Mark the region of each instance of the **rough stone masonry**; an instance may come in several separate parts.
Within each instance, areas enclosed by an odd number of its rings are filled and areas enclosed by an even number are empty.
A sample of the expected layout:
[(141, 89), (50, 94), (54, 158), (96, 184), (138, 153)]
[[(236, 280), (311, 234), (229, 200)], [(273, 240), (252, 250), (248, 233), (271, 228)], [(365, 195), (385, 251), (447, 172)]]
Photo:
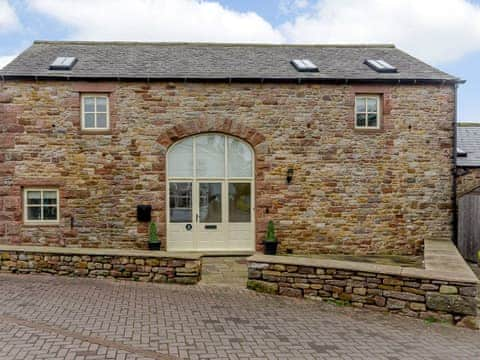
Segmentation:
[[(238, 136), (253, 145), (256, 156), (256, 194), (255, 215), (257, 248), (260, 249), (267, 222), (271, 219), (276, 223), (281, 252), (291, 249), (296, 253), (397, 254), (421, 254), (423, 241), (430, 238), (450, 240), (452, 233), (452, 169), (454, 85), (394, 85), (213, 83), (153, 82), (123, 82), (86, 84), (82, 89), (77, 82), (12, 80), (0, 84), (0, 243), (67, 246), (130, 248), (145, 248), (147, 243), (147, 226), (136, 221), (136, 205), (144, 203), (153, 205), (153, 218), (158, 222), (161, 241), (165, 245), (166, 174), (165, 157), (167, 148), (178, 139), (201, 132), (220, 132)], [(60, 224), (56, 226), (28, 226), (22, 223), (22, 188), (28, 186), (55, 186), (60, 190)], [(89, 85), (100, 92), (103, 85), (109, 93), (112, 128), (107, 134), (84, 134), (80, 129), (80, 92), (89, 90)], [(354, 96), (359, 93), (381, 94), (383, 112), (380, 130), (356, 131), (353, 126)], [(285, 179), (288, 168), (294, 168), (293, 181), (288, 185)]]
[(303, 297), (313, 299), (323, 299), (342, 302), (358, 307), (373, 310), (393, 313), (433, 321), (443, 321), (470, 328), (478, 329), (478, 320), (477, 297), (478, 293), (477, 284), (459, 281), (450, 281), (407, 276), (397, 276), (378, 272), (296, 265), (293, 259), (290, 264), (275, 263), (273, 259), (270, 263), (253, 260), (249, 262), (248, 282), (247, 287), (253, 290), (293, 297)]
[(39, 273), (79, 277), (102, 278), (111, 278), (149, 282), (187, 284), (196, 284), (201, 279), (201, 258), (197, 256), (174, 256), (157, 252), (148, 254), (129, 251), (102, 252), (91, 249), (87, 252), (81, 249), (55, 248), (51, 247), (40, 249), (0, 249), (0, 271), (22, 274), (33, 273)]

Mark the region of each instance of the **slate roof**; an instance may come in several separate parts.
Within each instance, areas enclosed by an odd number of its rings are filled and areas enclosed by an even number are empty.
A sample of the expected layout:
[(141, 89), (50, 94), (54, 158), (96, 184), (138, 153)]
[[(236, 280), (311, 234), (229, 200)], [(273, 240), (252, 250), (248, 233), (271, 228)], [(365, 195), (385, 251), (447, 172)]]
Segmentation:
[[(27, 49), (3, 69), (0, 72), (4, 79), (26, 77), (53, 78), (144, 79), (252, 80), (329, 81), (379, 81), (461, 82), (461, 80), (432, 67), (396, 48), (392, 45), (266, 45), (244, 44), (178, 43), (93, 42), (68, 42), (36, 41)], [(378, 73), (363, 63), (367, 59), (383, 59), (398, 69), (398, 73)], [(72, 57), (76, 57), (78, 61), (71, 71), (61, 71), (49, 70), (49, 65), (58, 57)], [(290, 63), (291, 59), (309, 59), (319, 67), (319, 73), (298, 72)]]
[(466, 153), (466, 157), (464, 156), (457, 156), (456, 162), (457, 166), (474, 167), (480, 167), (480, 126), (476, 127), (465, 127), (457, 126), (457, 147)]

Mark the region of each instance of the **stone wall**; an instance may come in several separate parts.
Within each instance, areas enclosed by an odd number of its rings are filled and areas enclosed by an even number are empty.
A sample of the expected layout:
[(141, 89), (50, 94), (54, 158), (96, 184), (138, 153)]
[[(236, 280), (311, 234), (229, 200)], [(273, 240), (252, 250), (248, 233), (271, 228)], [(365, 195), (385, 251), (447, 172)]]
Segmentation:
[(0, 250), (0, 271), (18, 273), (44, 273), (67, 276), (113, 278), (127, 279), (141, 281), (163, 283), (195, 284), (201, 279), (201, 259), (176, 258), (171, 256), (131, 255), (127, 252), (115, 254), (90, 254), (86, 252), (70, 251), (66, 249), (62, 252), (58, 251), (38, 250), (33, 251), (17, 250)]
[[(0, 244), (23, 244), (84, 247), (145, 248), (147, 244), (147, 225), (136, 221), (136, 204), (151, 204), (163, 248), (166, 240), (165, 154), (168, 146), (180, 138), (200, 132), (216, 131), (235, 135), (251, 143), (256, 153), (256, 199), (255, 210), (257, 249), (261, 248), (268, 220), (275, 221), (281, 252), (291, 249), (296, 253), (421, 254), (424, 240), (430, 238), (451, 239), (452, 146), (454, 101), (454, 89), (448, 86), (418, 85), (367, 86), (314, 84), (143, 83), (130, 82), (83, 84), (59, 81), (9, 81), (1, 83), (0, 102)], [(22, 188), (27, 186), (51, 186), (60, 188), (61, 220), (59, 226), (27, 226), (22, 223)], [(112, 131), (106, 134), (84, 134), (80, 129), (80, 92), (101, 90), (110, 92)], [(365, 92), (382, 94), (383, 114), (381, 130), (360, 131), (353, 128), (354, 95)], [(293, 181), (287, 185), (286, 176), (288, 168), (294, 169)]]
[(477, 307), (477, 284), (392, 275), (382, 273), (296, 265), (288, 265), (280, 263), (266, 263), (249, 261), (248, 288), (259, 291), (288, 296), (315, 299), (329, 299), (368, 309), (394, 313), (434, 321), (445, 321), (462, 326), (473, 328), (478, 328)]

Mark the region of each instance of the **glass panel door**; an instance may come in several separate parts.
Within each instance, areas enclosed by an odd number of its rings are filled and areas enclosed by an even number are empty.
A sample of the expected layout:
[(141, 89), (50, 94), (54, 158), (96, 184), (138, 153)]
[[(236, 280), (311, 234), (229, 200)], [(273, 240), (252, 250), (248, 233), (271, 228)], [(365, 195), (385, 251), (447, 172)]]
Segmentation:
[(222, 183), (199, 183), (199, 223), (222, 223)]
[(252, 250), (254, 243), (254, 234), (253, 209), (252, 205), (254, 201), (253, 196), (253, 185), (251, 182), (243, 181), (233, 181), (228, 183), (227, 205), (228, 221), (228, 236), (230, 248), (238, 250)]
[(223, 182), (218, 181), (205, 182), (198, 182), (195, 202), (198, 206), (197, 213), (197, 220), (195, 236), (196, 244), (198, 250), (205, 251), (209, 250), (212, 251), (228, 249), (228, 240), (225, 231), (226, 230), (224, 222), (225, 217), (223, 213), (226, 206), (224, 203), (225, 199)]
[(195, 230), (195, 223), (193, 222), (194, 206), (194, 193), (193, 182), (189, 181), (173, 181), (168, 183), (168, 213), (167, 236), (170, 241), (167, 241), (167, 251), (188, 251), (195, 248), (194, 234)]
[(251, 183), (229, 183), (229, 189), (228, 187), (229, 196), (229, 223), (247, 223), (251, 221)]
[(167, 250), (192, 251), (223, 251), (227, 250), (250, 251), (254, 249), (255, 228), (254, 205), (255, 200), (254, 181), (254, 154), (250, 146), (240, 139), (217, 133), (208, 133), (182, 139), (170, 148), (167, 155), (168, 204), (167, 217)]
[(171, 182), (169, 185), (169, 217), (171, 223), (192, 223), (192, 182)]

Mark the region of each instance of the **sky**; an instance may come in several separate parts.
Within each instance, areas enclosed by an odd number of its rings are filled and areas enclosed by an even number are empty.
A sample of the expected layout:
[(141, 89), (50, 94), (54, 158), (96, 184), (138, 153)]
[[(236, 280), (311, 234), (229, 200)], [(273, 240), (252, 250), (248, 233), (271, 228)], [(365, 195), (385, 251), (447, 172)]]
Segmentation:
[(459, 90), (459, 121), (480, 123), (480, 0), (208, 0), (0, 0), (0, 67), (4, 66), (35, 40), (86, 40), (165, 41), (289, 43), (355, 43), (392, 43), (401, 49), (440, 69), (468, 81)]

